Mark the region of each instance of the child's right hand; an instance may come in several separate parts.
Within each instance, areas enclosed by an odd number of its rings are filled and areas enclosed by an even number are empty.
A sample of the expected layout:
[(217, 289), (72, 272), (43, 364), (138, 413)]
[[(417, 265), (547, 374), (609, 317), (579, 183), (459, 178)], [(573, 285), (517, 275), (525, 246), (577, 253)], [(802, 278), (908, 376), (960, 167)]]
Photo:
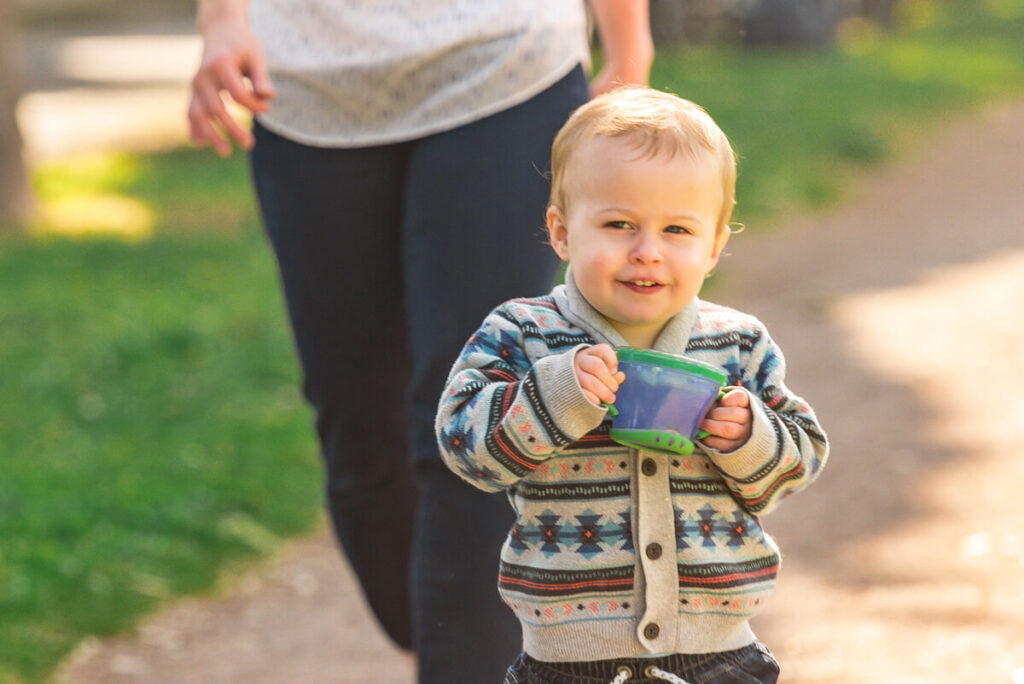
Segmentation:
[(619, 385), (625, 381), (625, 374), (617, 369), (618, 360), (613, 348), (607, 344), (600, 344), (582, 349), (576, 353), (574, 360), (574, 368), (576, 376), (587, 399), (595, 405), (599, 405), (603, 402), (610, 404), (614, 403)]

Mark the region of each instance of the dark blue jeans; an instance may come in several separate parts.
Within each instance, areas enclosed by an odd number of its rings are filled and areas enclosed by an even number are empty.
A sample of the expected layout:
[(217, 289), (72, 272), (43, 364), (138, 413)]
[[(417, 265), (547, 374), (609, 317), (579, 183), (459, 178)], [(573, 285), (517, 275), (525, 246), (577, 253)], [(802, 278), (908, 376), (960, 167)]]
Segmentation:
[(688, 655), (680, 654), (654, 658), (626, 658), (587, 662), (551, 663), (538, 661), (523, 653), (508, 670), (503, 684), (609, 684), (624, 667), (629, 670), (628, 684), (664, 684), (665, 680), (646, 672), (652, 666), (682, 678), (689, 684), (773, 684), (777, 682), (780, 670), (775, 658), (763, 644), (757, 642), (741, 649), (711, 654)]
[(368, 148), (336, 149), (301, 145), (256, 125), (251, 167), (265, 225), (276, 256), (304, 379), (304, 395), (315, 410), (317, 431), (326, 465), (328, 506), (336, 535), (379, 622), (396, 643), (419, 652), (420, 682), (497, 682), (521, 646), (518, 625), (496, 593), (497, 552), (513, 518), (505, 497), (483, 494), (452, 475), (439, 460), (433, 422), (447, 372), (466, 341), (490, 310), (508, 298), (548, 292), (557, 262), (546, 242), (544, 219), (551, 140), (572, 110), (586, 100), (586, 82), (579, 68), (528, 102), (461, 128), (410, 142)]

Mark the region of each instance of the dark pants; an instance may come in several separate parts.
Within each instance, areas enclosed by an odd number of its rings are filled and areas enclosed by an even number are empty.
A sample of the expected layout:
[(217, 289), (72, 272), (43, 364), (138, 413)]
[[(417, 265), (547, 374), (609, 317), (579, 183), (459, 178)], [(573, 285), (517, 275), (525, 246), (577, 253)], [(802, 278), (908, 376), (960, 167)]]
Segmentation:
[(256, 125), (252, 163), (254, 180), (267, 230), (275, 252), (304, 377), (304, 393), (316, 412), (316, 426), (326, 464), (328, 504), (337, 537), (379, 622), (396, 643), (419, 652), (420, 682), (497, 682), (520, 648), (519, 626), (496, 592), (497, 556), (512, 517), (505, 497), (484, 494), (453, 476), (439, 459), (432, 421), (447, 373), (464, 343), (490, 310), (508, 298), (548, 292), (556, 266), (543, 229), (548, 187), (545, 177), (552, 139), (571, 111), (586, 99), (586, 82), (578, 69), (528, 102), (461, 128), (407, 143), (352, 149), (317, 148), (298, 144)]
[(630, 658), (585, 662), (550, 663), (538, 661), (523, 653), (508, 670), (503, 684), (606, 684), (613, 681), (623, 668), (628, 670), (627, 684), (662, 684), (667, 680), (648, 671), (653, 667), (680, 677), (689, 684), (775, 684), (781, 671), (773, 655), (763, 644), (757, 642), (741, 649), (717, 653), (690, 655), (679, 654), (653, 658)]

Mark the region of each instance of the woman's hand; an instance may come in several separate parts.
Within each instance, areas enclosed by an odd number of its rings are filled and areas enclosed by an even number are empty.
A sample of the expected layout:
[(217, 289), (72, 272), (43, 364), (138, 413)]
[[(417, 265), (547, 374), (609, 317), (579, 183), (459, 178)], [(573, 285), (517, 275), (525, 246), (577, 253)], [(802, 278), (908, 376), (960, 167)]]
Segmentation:
[(191, 98), (188, 110), (191, 142), (200, 147), (208, 144), (221, 156), (231, 155), (232, 142), (248, 150), (253, 144), (252, 134), (237, 121), (226, 108), (221, 92), (226, 92), (231, 99), (254, 114), (266, 112), (275, 92), (268, 73), (262, 46), (245, 21), (245, 3), (208, 1), (200, 5), (200, 25), (204, 40), (201, 62), (191, 84)]

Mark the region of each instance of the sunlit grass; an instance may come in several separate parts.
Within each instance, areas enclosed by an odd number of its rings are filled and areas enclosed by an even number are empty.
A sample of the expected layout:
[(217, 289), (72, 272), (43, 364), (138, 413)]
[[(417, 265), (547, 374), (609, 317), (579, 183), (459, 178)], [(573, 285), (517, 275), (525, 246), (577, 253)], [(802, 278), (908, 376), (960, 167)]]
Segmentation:
[[(152, 232), (143, 240), (78, 235), (74, 241), (51, 234), (0, 244), (0, 411), (0, 651), (0, 676), (39, 682), (82, 637), (128, 630), (140, 616), (176, 595), (210, 590), (229, 564), (269, 553), (282, 538), (309, 530), (321, 505), (319, 462), (299, 384), (272, 258), (256, 222), (242, 158), (225, 162), (190, 150), (161, 155), (80, 160), (41, 169), (35, 180), (44, 207), (113, 196), (132, 198), (152, 216)], [(218, 224), (198, 220), (216, 194)]]
[(33, 186), (41, 207), (40, 215), (32, 230), (39, 234), (107, 234), (114, 236), (188, 235), (194, 233), (238, 234), (256, 225), (256, 214), (248, 184), (248, 169), (242, 153), (224, 162), (209, 155), (183, 149), (147, 155), (120, 153), (96, 154), (46, 163), (39, 168), (33, 179)]
[(1018, 95), (1024, 91), (1024, 0), (991, 0), (983, 5), (999, 9), (998, 17), (984, 10), (981, 2), (935, 2), (931, 0), (905, 0), (898, 5), (898, 17), (910, 28), (894, 33), (861, 19), (841, 28), (836, 46), (826, 49), (774, 49), (746, 50), (741, 47), (688, 46), (659, 52), (652, 75), (653, 84), (693, 100), (707, 108), (731, 138), (740, 156), (736, 219), (758, 230), (795, 210), (819, 208), (837, 203), (866, 166), (907, 152), (929, 140), (935, 125), (985, 101)]
[(56, 235), (68, 237), (101, 236), (119, 237), (128, 240), (140, 240), (152, 237), (155, 223), (155, 214), (148, 204), (129, 196), (118, 195), (90, 194), (72, 196), (45, 202), (40, 209), (38, 217), (31, 227), (33, 233), (37, 235)]

